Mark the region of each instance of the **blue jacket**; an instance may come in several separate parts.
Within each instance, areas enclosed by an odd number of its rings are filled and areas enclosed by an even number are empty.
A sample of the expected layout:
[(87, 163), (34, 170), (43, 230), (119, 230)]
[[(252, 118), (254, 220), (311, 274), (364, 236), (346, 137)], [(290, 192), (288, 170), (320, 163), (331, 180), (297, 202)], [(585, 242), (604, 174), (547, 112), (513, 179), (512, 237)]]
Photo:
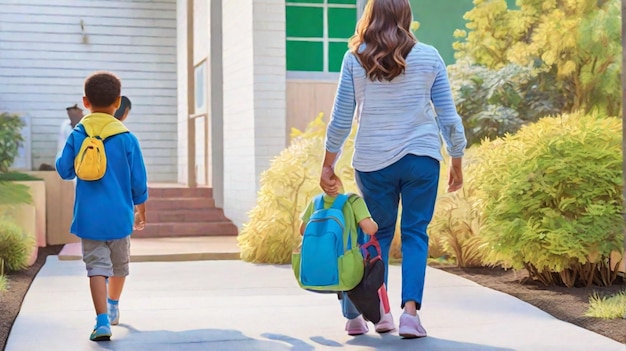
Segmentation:
[[(73, 219), (70, 231), (80, 238), (103, 241), (120, 239), (132, 235), (134, 220), (134, 206), (147, 202), (148, 195), (146, 170), (140, 146), (136, 137), (130, 131), (107, 138), (104, 142), (107, 161), (106, 173), (102, 179), (95, 181), (85, 181), (77, 179)], [(83, 123), (105, 123), (108, 115), (100, 114), (93, 114), (85, 117), (69, 136), (63, 149), (59, 154), (56, 161), (56, 169), (61, 178), (68, 181), (76, 178), (74, 167), (74, 160), (79, 151), (86, 134)]]

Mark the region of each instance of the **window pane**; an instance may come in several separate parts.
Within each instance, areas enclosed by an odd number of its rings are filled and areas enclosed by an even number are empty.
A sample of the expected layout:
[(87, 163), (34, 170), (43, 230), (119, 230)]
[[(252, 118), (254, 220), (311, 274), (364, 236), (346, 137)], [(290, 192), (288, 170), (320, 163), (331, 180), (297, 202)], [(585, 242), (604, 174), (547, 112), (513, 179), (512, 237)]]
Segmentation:
[(346, 39), (352, 36), (354, 33), (357, 20), (357, 13), (356, 8), (349, 9), (343, 8), (328, 8), (328, 22), (329, 38), (333, 38)]
[(340, 72), (341, 68), (342, 61), (345, 54), (348, 49), (348, 45), (347, 42), (330, 42), (329, 45), (329, 72)]
[(323, 8), (319, 7), (287, 6), (286, 9), (286, 33), (287, 37), (312, 38), (323, 38)]
[(323, 62), (324, 57), (323, 50), (323, 44), (320, 40), (316, 42), (312, 41), (290, 41), (288, 40), (286, 44), (287, 62), (287, 71), (313, 71), (322, 72), (324, 67)]
[(328, 0), (328, 3), (331, 4), (347, 4), (356, 5), (356, 0)]

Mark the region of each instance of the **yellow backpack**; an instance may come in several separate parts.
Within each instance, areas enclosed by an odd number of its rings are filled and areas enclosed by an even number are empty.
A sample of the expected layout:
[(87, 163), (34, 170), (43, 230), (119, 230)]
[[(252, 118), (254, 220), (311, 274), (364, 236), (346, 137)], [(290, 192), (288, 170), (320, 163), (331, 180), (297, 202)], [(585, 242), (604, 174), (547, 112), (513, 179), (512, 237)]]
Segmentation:
[(104, 144), (104, 140), (109, 137), (119, 134), (124, 133), (129, 131), (124, 124), (111, 115), (100, 113), (94, 113), (84, 117), (78, 125), (82, 125), (87, 136), (84, 140), (74, 162), (75, 173), (78, 178), (85, 181), (95, 181), (100, 179), (105, 175), (107, 166), (107, 159)]

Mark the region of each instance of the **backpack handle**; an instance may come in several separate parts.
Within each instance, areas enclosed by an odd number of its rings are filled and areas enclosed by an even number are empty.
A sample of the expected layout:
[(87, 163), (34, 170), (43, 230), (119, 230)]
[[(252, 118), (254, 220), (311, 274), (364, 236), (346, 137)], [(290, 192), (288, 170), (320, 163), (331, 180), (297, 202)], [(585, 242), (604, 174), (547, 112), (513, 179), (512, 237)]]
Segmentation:
[[(377, 240), (376, 236), (371, 236), (369, 241), (362, 245), (361, 244), (361, 248), (364, 252), (364, 258), (366, 261), (371, 260), (377, 260), (382, 259), (382, 252), (379, 241)], [(369, 250), (373, 248), (374, 249), (375, 255), (371, 255), (372, 250)]]

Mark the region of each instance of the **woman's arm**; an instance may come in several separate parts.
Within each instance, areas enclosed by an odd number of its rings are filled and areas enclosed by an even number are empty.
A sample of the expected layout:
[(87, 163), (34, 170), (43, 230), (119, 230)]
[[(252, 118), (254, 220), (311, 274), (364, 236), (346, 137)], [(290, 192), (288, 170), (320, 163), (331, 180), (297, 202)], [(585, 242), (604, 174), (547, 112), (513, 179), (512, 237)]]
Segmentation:
[(451, 89), (445, 64), (439, 56), (440, 62), (439, 69), (433, 85), (431, 89), (431, 98), (437, 114), (437, 121), (438, 125), (447, 147), (448, 154), (453, 158), (461, 158), (464, 154), (467, 143), (461, 117), (458, 114), (453, 99)]
[(337, 155), (340, 151), (351, 130), (356, 105), (355, 92), (352, 72), (353, 54), (348, 51), (344, 56), (342, 64), (341, 73), (330, 121), (327, 128), (325, 144), (326, 150), (324, 165), (332, 167), (335, 161)]

